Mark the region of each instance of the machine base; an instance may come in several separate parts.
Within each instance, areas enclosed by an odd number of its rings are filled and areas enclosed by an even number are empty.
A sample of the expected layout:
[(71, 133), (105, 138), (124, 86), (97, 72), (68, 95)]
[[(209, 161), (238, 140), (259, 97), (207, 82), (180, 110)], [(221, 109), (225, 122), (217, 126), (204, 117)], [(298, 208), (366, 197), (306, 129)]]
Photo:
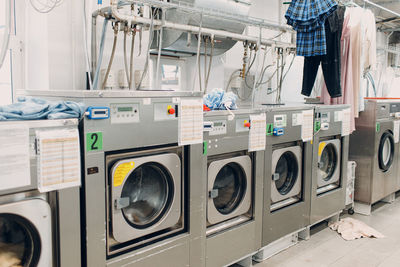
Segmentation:
[[(373, 204), (368, 204), (360, 202), (355, 202), (354, 205), (354, 209), (355, 213), (362, 214), (360, 215), (370, 216), (372, 211), (372, 208)], [(396, 197), (396, 193), (393, 193), (384, 198), (377, 202), (382, 202), (390, 204), (394, 202)]]
[(226, 266), (234, 267), (232, 266), (237, 267), (252, 267), (253, 265), (253, 254), (251, 254), (243, 258), (239, 261), (235, 263), (228, 265)]
[(260, 250), (253, 256), (253, 260), (257, 262), (261, 262), (287, 249), (292, 246), (296, 245), (299, 241), (299, 233), (303, 232), (306, 228), (303, 228), (298, 231), (281, 238), (277, 240), (266, 246)]

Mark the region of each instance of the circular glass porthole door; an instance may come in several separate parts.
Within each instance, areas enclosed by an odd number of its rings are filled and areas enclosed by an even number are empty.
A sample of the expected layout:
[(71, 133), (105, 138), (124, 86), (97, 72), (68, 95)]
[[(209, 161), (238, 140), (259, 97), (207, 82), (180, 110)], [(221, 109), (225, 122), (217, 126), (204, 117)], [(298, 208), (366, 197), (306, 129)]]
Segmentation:
[(293, 152), (287, 151), (281, 155), (276, 165), (275, 172), (272, 178), (274, 181), (276, 188), (281, 195), (285, 195), (288, 194), (296, 183), (298, 177), (299, 169), (298, 162), (296, 157)]
[(0, 253), (1, 263), (6, 264), (3, 266), (37, 266), (41, 253), (41, 238), (36, 228), (29, 221), (22, 217), (12, 214), (0, 214)]
[(136, 228), (143, 229), (155, 224), (160, 220), (170, 207), (173, 198), (174, 190), (173, 181), (170, 174), (162, 165), (155, 163), (145, 163), (134, 170), (129, 176), (124, 184), (121, 194), (121, 198), (129, 200), (129, 205), (121, 209), (124, 217), (130, 225)]
[(393, 162), (395, 148), (394, 147), (394, 139), (392, 134), (388, 131), (386, 131), (386, 132), (382, 134), (379, 146), (378, 158), (379, 162), (379, 166), (381, 170), (385, 172), (389, 170)]
[(320, 178), (326, 182), (330, 181), (333, 177), (338, 164), (338, 153), (336, 148), (334, 144), (332, 143), (328, 143), (323, 149), (321, 153), (320, 160), (318, 164), (318, 166), (320, 174)]
[(215, 180), (213, 187), (212, 192), (215, 196), (213, 200), (214, 205), (218, 212), (224, 215), (230, 214), (238, 207), (242, 200), (245, 194), (247, 183), (246, 175), (241, 167), (237, 163), (231, 162), (222, 167), (218, 173)]

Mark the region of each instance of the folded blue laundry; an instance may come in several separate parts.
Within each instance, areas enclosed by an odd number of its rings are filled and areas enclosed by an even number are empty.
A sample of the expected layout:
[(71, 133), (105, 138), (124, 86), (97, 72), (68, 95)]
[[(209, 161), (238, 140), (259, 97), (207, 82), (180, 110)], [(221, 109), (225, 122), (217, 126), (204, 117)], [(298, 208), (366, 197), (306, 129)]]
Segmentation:
[(237, 108), (236, 101), (237, 103), (237, 95), (231, 92), (228, 92), (228, 93), (221, 89), (215, 89), (210, 92), (203, 97), (204, 106), (205, 105), (212, 110), (224, 110), (228, 109), (232, 110), (236, 110)]
[(10, 105), (4, 106), (0, 106), (0, 120), (29, 120), (52, 119), (58, 119), (79, 118), (83, 116), (85, 110), (83, 104), (70, 101), (59, 101), (53, 102), (38, 98), (23, 97), (19, 97), (18, 102)]

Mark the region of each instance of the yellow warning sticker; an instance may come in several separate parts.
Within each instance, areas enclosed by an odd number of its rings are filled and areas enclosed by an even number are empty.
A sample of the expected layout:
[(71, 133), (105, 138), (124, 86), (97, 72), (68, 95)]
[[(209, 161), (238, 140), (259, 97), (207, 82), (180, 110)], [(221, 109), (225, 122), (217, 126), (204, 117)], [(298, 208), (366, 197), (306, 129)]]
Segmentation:
[(122, 185), (123, 182), (125, 178), (132, 169), (134, 168), (135, 164), (135, 163), (131, 161), (132, 162), (123, 163), (119, 165), (116, 169), (114, 173), (113, 181), (114, 187), (118, 187), (118, 186)]
[(319, 145), (318, 155), (321, 156), (322, 153), (324, 148), (325, 148), (326, 144), (325, 142), (321, 142)]

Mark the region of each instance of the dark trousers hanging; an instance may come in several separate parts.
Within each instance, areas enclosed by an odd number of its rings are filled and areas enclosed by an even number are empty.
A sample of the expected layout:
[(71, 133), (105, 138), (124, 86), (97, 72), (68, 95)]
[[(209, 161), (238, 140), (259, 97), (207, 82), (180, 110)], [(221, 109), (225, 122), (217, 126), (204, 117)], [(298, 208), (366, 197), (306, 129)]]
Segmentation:
[(327, 90), (332, 98), (340, 97), (342, 96), (341, 81), (341, 51), (340, 44), (345, 8), (339, 7), (325, 22), (326, 39), (327, 49), (327, 54), (322, 56), (305, 57), (304, 61), (302, 94), (306, 96), (310, 96), (314, 85), (319, 66), (321, 63)]

